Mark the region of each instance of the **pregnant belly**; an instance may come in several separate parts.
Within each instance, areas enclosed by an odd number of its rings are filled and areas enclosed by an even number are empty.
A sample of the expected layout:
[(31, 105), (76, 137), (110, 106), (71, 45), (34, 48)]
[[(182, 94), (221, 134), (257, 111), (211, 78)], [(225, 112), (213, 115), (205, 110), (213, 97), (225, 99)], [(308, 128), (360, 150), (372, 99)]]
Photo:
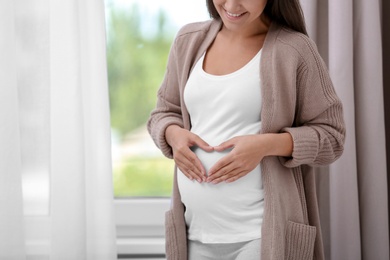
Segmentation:
[[(182, 201), (191, 214), (202, 214), (203, 216), (209, 214), (224, 214), (223, 211), (231, 212), (231, 210), (238, 210), (238, 212), (249, 211), (258, 206), (259, 201), (263, 198), (261, 181), (260, 166), (257, 166), (254, 170), (234, 182), (230, 183), (223, 182), (218, 184), (206, 183), (199, 183), (196, 181), (190, 181), (178, 168), (178, 185)], [(199, 148), (192, 149), (202, 163), (207, 173), (215, 163), (230, 152), (230, 150), (226, 150), (222, 152), (212, 151), (214, 152), (207, 152)]]
[(190, 148), (197, 156), (201, 162), (204, 168), (205, 168), (206, 174), (208, 177), (208, 174), (213, 165), (214, 165), (222, 158), (228, 154), (231, 150), (232, 149), (227, 149), (221, 152), (214, 151), (212, 152), (207, 152), (197, 147)]

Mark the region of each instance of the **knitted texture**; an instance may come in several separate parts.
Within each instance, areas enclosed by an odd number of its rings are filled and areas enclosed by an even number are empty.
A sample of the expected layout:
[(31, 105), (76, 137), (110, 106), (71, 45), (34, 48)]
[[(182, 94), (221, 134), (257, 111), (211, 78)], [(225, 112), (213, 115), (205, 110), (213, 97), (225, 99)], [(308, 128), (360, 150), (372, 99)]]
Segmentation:
[[(265, 157), (260, 164), (264, 189), (264, 213), (262, 229), (261, 260), (310, 259), (322, 260), (324, 257), (314, 179), (313, 167), (319, 165), (327, 165), (333, 162), (342, 154), (345, 137), (345, 129), (341, 102), (335, 92), (326, 67), (317, 51), (315, 44), (306, 36), (281, 27), (275, 23), (272, 23), (267, 34), (262, 51), (262, 56), (259, 66), (262, 82), (261, 87), (262, 109), (261, 114), (262, 126), (261, 133), (274, 133), (289, 132), (293, 139), (293, 152), (291, 158), (275, 157)], [(165, 128), (171, 124), (176, 124), (187, 129), (191, 128), (189, 115), (183, 100), (184, 87), (194, 65), (213, 42), (222, 25), (218, 19), (187, 25), (179, 31), (168, 58), (167, 72), (158, 94), (158, 102), (148, 122), (148, 129), (155, 143), (167, 157), (172, 158), (172, 150), (165, 140)], [(168, 259), (187, 260), (186, 243), (186, 228), (183, 215), (185, 210), (183, 205), (175, 176), (172, 197), (172, 215), (168, 215), (167, 228)]]
[(296, 223), (290, 221), (287, 226), (286, 233), (286, 260), (309, 260), (313, 259), (314, 245), (316, 234), (316, 228), (309, 226)]

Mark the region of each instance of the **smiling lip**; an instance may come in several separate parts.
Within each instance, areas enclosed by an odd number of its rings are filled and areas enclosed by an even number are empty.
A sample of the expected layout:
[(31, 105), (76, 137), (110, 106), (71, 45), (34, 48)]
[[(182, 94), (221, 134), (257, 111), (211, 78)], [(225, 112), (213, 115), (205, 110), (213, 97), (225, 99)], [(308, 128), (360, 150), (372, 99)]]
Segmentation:
[(237, 14), (231, 13), (226, 10), (225, 11), (225, 12), (228, 18), (233, 19), (237, 19), (245, 14), (246, 12), (241, 13)]

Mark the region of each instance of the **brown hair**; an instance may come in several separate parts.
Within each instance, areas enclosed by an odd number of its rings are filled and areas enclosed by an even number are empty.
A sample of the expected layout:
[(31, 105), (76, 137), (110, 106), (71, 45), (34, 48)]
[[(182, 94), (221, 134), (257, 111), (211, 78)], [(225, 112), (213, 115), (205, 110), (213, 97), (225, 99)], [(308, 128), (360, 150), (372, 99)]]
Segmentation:
[[(307, 32), (303, 12), (299, 0), (268, 0), (264, 10), (264, 14), (270, 19), (274, 22), (291, 29), (302, 33), (307, 35)], [(218, 19), (220, 17), (213, 3), (213, 0), (206, 0), (207, 7), (211, 18)]]

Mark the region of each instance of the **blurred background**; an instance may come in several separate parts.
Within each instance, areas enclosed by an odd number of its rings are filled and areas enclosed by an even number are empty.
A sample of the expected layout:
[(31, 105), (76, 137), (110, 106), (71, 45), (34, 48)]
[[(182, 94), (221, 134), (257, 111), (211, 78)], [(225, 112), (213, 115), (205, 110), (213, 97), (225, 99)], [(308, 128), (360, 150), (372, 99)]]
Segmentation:
[(173, 161), (163, 157), (149, 136), (146, 129), (146, 122), (156, 103), (156, 94), (164, 75), (170, 46), (178, 29), (186, 23), (208, 19), (205, 1), (155, 0), (127, 0), (106, 0), (107, 55), (112, 133), (113, 180), (115, 197), (163, 197), (170, 196), (173, 172)]

